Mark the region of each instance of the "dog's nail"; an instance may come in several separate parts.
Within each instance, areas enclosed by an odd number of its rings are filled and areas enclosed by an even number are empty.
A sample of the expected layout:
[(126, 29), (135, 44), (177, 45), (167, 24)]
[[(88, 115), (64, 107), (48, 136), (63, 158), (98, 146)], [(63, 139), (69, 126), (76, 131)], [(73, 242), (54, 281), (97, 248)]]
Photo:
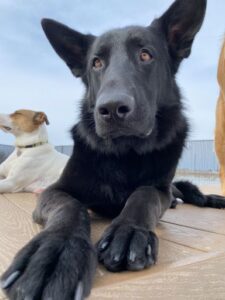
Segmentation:
[(24, 300), (33, 300), (33, 297), (29, 296), (26, 296)]
[(148, 245), (147, 250), (147, 255), (150, 256), (152, 251), (151, 252), (151, 247), (152, 246)]
[(1, 282), (1, 287), (2, 289), (6, 289), (15, 282), (18, 277), (19, 277), (21, 273), (20, 271), (16, 271), (13, 273), (6, 279)]
[(156, 263), (150, 256), (148, 259), (148, 265), (151, 266), (155, 264)]
[(106, 241), (104, 242), (100, 245), (100, 249), (101, 251), (105, 250), (109, 243), (109, 242)]
[(83, 294), (83, 286), (82, 282), (79, 282), (77, 287), (75, 295), (74, 300), (83, 300), (84, 299)]
[(148, 136), (152, 133), (152, 129), (150, 129), (146, 134), (146, 136)]
[(113, 262), (118, 263), (120, 260), (120, 255), (118, 254), (113, 257)]
[(133, 251), (131, 251), (129, 255), (129, 261), (133, 263), (134, 262), (135, 262), (136, 257), (136, 253)]

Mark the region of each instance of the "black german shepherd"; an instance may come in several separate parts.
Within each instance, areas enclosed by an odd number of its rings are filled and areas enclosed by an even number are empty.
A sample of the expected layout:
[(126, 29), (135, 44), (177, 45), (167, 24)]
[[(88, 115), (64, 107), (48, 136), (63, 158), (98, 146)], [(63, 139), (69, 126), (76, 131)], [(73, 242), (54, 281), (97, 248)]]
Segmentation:
[[(18, 253), (12, 264), (2, 277), (2, 287), (10, 299), (25, 300), (78, 300), (88, 296), (96, 265), (96, 256), (110, 271), (139, 270), (149, 267), (156, 262), (158, 250), (158, 239), (154, 232), (156, 225), (163, 214), (178, 196), (187, 202), (202, 206), (225, 207), (224, 198), (215, 195), (205, 196), (194, 186), (187, 182), (171, 183), (187, 137), (188, 125), (183, 112), (180, 92), (175, 80), (175, 75), (182, 60), (190, 55), (194, 37), (202, 25), (206, 8), (206, 0), (176, 0), (165, 13), (148, 27), (134, 26), (113, 30), (98, 37), (82, 34), (52, 20), (44, 19), (42, 23), (44, 31), (56, 52), (66, 63), (76, 77), (81, 77), (86, 89), (81, 110), (81, 121), (71, 130), (75, 144), (74, 151), (60, 180), (42, 194), (34, 214), (34, 220), (46, 228)], [(95, 248), (90, 241), (90, 222), (87, 208), (114, 219)]]

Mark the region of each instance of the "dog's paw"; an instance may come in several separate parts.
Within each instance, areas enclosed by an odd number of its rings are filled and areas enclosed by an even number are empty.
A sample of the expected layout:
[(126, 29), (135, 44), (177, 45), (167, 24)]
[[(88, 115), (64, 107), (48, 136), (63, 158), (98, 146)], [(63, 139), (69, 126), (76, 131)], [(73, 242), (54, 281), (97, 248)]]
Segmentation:
[(97, 244), (97, 248), (98, 256), (99, 261), (104, 264), (107, 269), (114, 272), (124, 270), (140, 270), (148, 267), (156, 263), (158, 251), (158, 238), (154, 233), (147, 230), (141, 227), (136, 226), (131, 224), (124, 224), (112, 224), (105, 232), (100, 240)]
[(171, 209), (175, 209), (176, 208), (178, 204), (178, 200), (175, 198), (174, 198), (171, 203), (170, 207)]
[(3, 275), (1, 279), (1, 286), (8, 297), (12, 300), (29, 300), (33, 299), (46, 300), (83, 300), (90, 292), (92, 280), (96, 265), (96, 258), (95, 251), (89, 241), (81, 237), (77, 236), (66, 238), (58, 233), (50, 232), (45, 231), (41, 233), (22, 249), (16, 256), (12, 264), (9, 268)]

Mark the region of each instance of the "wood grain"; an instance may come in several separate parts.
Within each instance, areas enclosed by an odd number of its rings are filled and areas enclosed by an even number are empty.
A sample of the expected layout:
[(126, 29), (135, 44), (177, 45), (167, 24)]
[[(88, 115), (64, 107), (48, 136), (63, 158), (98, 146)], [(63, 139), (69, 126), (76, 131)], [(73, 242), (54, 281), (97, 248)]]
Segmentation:
[(29, 214), (29, 216), (31, 215), (35, 207), (37, 200), (37, 196), (33, 194), (29, 193), (14, 193), (10, 194), (4, 194), (4, 197), (14, 204), (16, 206), (25, 212)]
[[(161, 239), (168, 240), (174, 243), (189, 247), (194, 249), (199, 250), (206, 252), (217, 251), (223, 251), (225, 248), (225, 236), (221, 234), (217, 233), (213, 233), (192, 228), (174, 224), (163, 222), (161, 221), (158, 226), (157, 231), (158, 235)], [(223, 211), (224, 217), (225, 219), (225, 211)]]
[(225, 235), (225, 228), (224, 224), (225, 216), (225, 211), (223, 210), (207, 208), (194, 207), (191, 205), (184, 204), (186, 205), (180, 205), (174, 210), (170, 210), (166, 212), (162, 219), (163, 221), (178, 225), (185, 226), (191, 228), (209, 232), (214, 233)]
[(33, 223), (31, 217), (27, 215), (24, 211), (20, 209), (9, 201), (4, 196), (0, 196), (0, 219), (1, 223), (0, 232), (0, 243), (1, 247), (0, 252), (0, 271), (2, 272), (6, 267), (9, 263), (18, 250), (36, 234), (40, 231), (39, 226)]
[(225, 255), (215, 257), (210, 259), (173, 269), (162, 270), (162, 272), (153, 274), (154, 275), (131, 280), (121, 283), (114, 283), (107, 287), (101, 287), (93, 289), (90, 300), (105, 300), (110, 299), (117, 300), (115, 299), (132, 300), (142, 299), (151, 300), (166, 300), (170, 299), (175, 300), (225, 300), (224, 272), (225, 268)]
[[(157, 228), (157, 233), (160, 239), (160, 243), (158, 264), (150, 269), (139, 272), (124, 272), (117, 274), (106, 271), (104, 267), (98, 266), (92, 293), (90, 297), (91, 300), (124, 299), (163, 299), (184, 300), (188, 299), (221, 300), (225, 299), (224, 277), (225, 271), (225, 211), (221, 210), (195, 207), (188, 205), (179, 205), (177, 209), (173, 210), (168, 210)], [(13, 257), (19, 249), (23, 246), (35, 235), (40, 231), (39, 226), (33, 224), (31, 216), (36, 204), (37, 199), (36, 195), (19, 193), (20, 194), (10, 194), (0, 195), (0, 273), (2, 273), (10, 263)], [(99, 239), (105, 228), (110, 224), (110, 220), (105, 220), (91, 213), (92, 225), (92, 239), (94, 243)], [(215, 193), (219, 187), (207, 187), (206, 191)], [(0, 292), (0, 300), (6, 299), (2, 292)]]
[[(31, 219), (31, 216), (26, 213), (8, 200), (4, 195), (0, 195), (0, 220), (1, 224), (0, 229), (0, 274), (5, 270), (12, 260), (17, 251), (21, 248), (36, 234), (41, 230), (35, 223), (34, 225)], [(0, 293), (0, 299), (4, 299), (1, 291)]]

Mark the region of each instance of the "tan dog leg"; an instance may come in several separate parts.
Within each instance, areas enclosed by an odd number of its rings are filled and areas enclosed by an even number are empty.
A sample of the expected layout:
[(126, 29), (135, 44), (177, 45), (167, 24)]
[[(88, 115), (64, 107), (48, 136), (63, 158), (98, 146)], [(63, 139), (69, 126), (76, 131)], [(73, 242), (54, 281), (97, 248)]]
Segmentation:
[(225, 195), (225, 166), (221, 166), (220, 169), (220, 177), (222, 192), (222, 194)]

